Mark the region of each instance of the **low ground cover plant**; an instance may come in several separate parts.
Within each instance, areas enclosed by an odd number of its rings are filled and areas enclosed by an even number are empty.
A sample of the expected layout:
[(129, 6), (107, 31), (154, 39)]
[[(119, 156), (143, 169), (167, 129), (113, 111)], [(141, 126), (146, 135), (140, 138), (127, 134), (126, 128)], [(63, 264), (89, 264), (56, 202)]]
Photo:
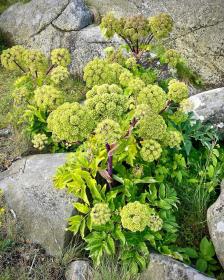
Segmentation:
[(223, 176), (223, 147), (219, 147), (219, 135), (214, 127), (202, 123), (194, 118), (188, 98), (189, 93), (188, 84), (193, 83), (200, 86), (201, 81), (188, 67), (186, 62), (177, 51), (163, 47), (163, 39), (168, 37), (174, 23), (169, 15), (161, 14), (147, 19), (141, 16), (118, 19), (111, 14), (102, 19), (101, 27), (103, 34), (110, 39), (116, 34), (124, 40), (125, 44), (118, 49), (111, 47), (105, 49), (105, 58), (96, 58), (88, 63), (84, 70), (84, 80), (88, 89), (85, 100), (81, 103), (77, 102), (74, 97), (65, 92), (70, 56), (66, 49), (54, 49), (51, 54), (51, 64), (41, 52), (16, 46), (3, 52), (1, 59), (2, 63), (7, 69), (18, 70), (24, 74), (15, 82), (14, 101), (17, 107), (15, 114), (21, 116), (24, 127), (31, 136), (34, 147), (40, 150), (61, 151), (73, 151), (65, 164), (59, 168), (54, 178), (55, 187), (65, 189), (80, 200), (73, 205), (77, 212), (69, 221), (69, 230), (75, 234), (79, 233), (86, 244), (86, 249), (95, 265), (99, 266), (105, 255), (116, 257), (117, 261), (131, 275), (135, 275), (147, 267), (152, 250), (171, 256), (179, 260), (196, 265), (199, 270), (214, 275), (220, 268), (214, 259), (214, 250), (210, 241), (205, 238), (208, 234), (205, 220), (207, 207), (217, 197), (216, 188)]

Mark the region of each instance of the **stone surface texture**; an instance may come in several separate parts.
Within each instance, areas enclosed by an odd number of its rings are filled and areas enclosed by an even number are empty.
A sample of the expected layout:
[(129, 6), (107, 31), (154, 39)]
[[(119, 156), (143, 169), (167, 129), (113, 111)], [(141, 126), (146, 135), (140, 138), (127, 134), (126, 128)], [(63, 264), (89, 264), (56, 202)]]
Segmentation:
[(93, 278), (92, 269), (88, 261), (81, 260), (77, 260), (70, 263), (67, 269), (65, 274), (66, 280), (92, 280)]
[[(81, 74), (84, 65), (96, 55), (102, 55), (102, 50), (112, 42), (104, 39), (101, 35), (98, 27), (93, 22), (93, 16), (91, 11), (97, 11), (102, 15), (108, 12), (113, 12), (119, 16), (126, 15), (142, 14), (146, 16), (149, 16), (164, 12), (168, 13), (174, 18), (175, 26), (168, 44), (180, 51), (188, 60), (192, 68), (198, 72), (203, 78), (207, 88), (214, 87), (224, 86), (224, 21), (223, 17), (224, 11), (224, 0), (171, 0), (167, 1), (161, 0), (86, 0), (84, 5), (84, 0), (33, 0), (26, 4), (16, 4), (12, 6), (0, 16), (0, 28), (7, 38), (12, 42), (34, 48), (38, 48), (48, 54), (52, 48), (63, 47), (69, 48), (72, 54), (72, 62), (71, 71), (77, 74)], [(119, 42), (115, 39), (112, 43), (116, 44)]]
[(170, 257), (152, 253), (151, 255), (150, 262), (148, 269), (144, 272), (141, 278), (141, 280), (157, 280), (155, 279), (162, 280), (208, 280), (215, 279), (206, 276), (200, 273), (196, 270), (191, 267), (184, 264), (171, 258)]
[(210, 235), (215, 248), (216, 254), (223, 268), (224, 268), (224, 181), (222, 181), (221, 188), (221, 193), (219, 197), (216, 202), (212, 205), (210, 207), (207, 212), (207, 219)]
[(219, 88), (199, 93), (189, 98), (193, 111), (196, 117), (197, 118), (203, 121), (208, 121), (219, 128), (219, 130), (224, 132), (224, 105), (223, 107), (224, 101), (224, 86), (223, 88)]
[(0, 187), (4, 192), (6, 201), (9, 206), (15, 213), (19, 223), (21, 224), (23, 232), (27, 240), (39, 244), (51, 255), (59, 255), (70, 240), (69, 233), (65, 231), (67, 225), (66, 220), (68, 218), (73, 214), (73, 209), (72, 202), (74, 198), (67, 195), (61, 190), (56, 190), (53, 186), (52, 179), (58, 166), (62, 165), (66, 159), (66, 154), (46, 154), (44, 155), (36, 155), (27, 157), (17, 161), (6, 171), (0, 174)]

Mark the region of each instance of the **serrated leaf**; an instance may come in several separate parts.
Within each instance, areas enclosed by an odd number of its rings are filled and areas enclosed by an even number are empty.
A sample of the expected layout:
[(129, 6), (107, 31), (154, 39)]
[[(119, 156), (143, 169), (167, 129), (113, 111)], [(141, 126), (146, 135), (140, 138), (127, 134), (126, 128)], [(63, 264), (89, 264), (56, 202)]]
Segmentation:
[(72, 216), (69, 220), (69, 230), (73, 232), (75, 235), (78, 232), (80, 227), (81, 221), (83, 217), (79, 215), (74, 215), (76, 216)]
[(89, 212), (89, 208), (88, 205), (83, 204), (78, 202), (77, 202), (72, 205), (80, 212), (84, 214), (87, 214)]
[(199, 271), (204, 272), (207, 270), (207, 262), (203, 259), (198, 259), (196, 263), (196, 267)]
[(121, 241), (122, 245), (125, 245), (125, 237), (122, 231), (120, 226), (117, 225), (115, 229), (115, 233), (114, 231), (116, 237)]
[(84, 239), (85, 235), (85, 231), (86, 223), (85, 219), (83, 219), (80, 226), (80, 234), (83, 239)]

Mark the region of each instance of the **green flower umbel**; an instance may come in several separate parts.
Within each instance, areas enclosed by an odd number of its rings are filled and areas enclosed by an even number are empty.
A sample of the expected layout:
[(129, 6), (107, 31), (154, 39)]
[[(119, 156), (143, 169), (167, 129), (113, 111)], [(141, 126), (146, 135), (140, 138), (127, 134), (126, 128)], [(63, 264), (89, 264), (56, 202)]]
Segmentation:
[(153, 209), (150, 209), (150, 213), (151, 212), (148, 219), (148, 226), (152, 231), (156, 232), (162, 229), (163, 224), (163, 220), (158, 216), (160, 215), (157, 215)]
[(183, 100), (187, 98), (189, 93), (187, 85), (185, 83), (177, 81), (177, 80), (174, 79), (169, 82), (168, 90), (169, 88), (168, 95), (168, 99), (174, 101), (175, 103), (179, 103)]
[(58, 66), (52, 70), (51, 73), (50, 78), (53, 83), (57, 85), (64, 81), (65, 80), (69, 77), (69, 73), (66, 67), (60, 66)]
[(142, 147), (140, 153), (140, 154), (143, 160), (148, 162), (152, 162), (156, 160), (161, 156), (162, 150), (161, 146), (157, 141), (153, 140), (146, 140), (142, 143)]
[(91, 211), (91, 215), (92, 221), (94, 225), (103, 225), (107, 223), (110, 219), (111, 215), (111, 211), (108, 205), (109, 204), (103, 203), (99, 203), (95, 204)]
[(173, 21), (171, 17), (167, 14), (163, 13), (160, 14), (149, 18), (149, 23), (151, 30), (151, 31), (156, 39), (166, 38), (171, 31), (173, 26)]
[(61, 66), (66, 67), (71, 63), (71, 59), (70, 54), (68, 50), (64, 48), (60, 48), (52, 50), (51, 55), (51, 60), (53, 65), (57, 65)]
[(96, 134), (99, 138), (102, 141), (106, 144), (107, 143), (111, 144), (117, 142), (120, 138), (122, 134), (122, 132), (119, 124), (113, 120), (109, 119), (105, 119), (97, 125), (97, 127), (95, 131)]
[(18, 64), (24, 63), (23, 62), (23, 60), (24, 54), (26, 50), (21, 46), (15, 46), (10, 49), (4, 50), (3, 51), (1, 57), (1, 62), (4, 67), (9, 70), (12, 70), (19, 69)]
[(34, 135), (33, 140), (32, 138), (33, 147), (39, 150), (43, 150), (46, 145), (48, 142), (48, 138), (45, 134), (41, 133), (37, 133), (39, 134)]
[(180, 132), (175, 130), (170, 130), (172, 131), (168, 131), (165, 133), (165, 137), (162, 140), (165, 146), (168, 146), (172, 148), (177, 147), (179, 147), (182, 141), (183, 141), (183, 137), (181, 133)]
[(141, 204), (140, 202), (136, 201), (135, 202), (131, 202), (126, 205), (121, 209), (120, 213), (122, 226), (127, 229), (133, 232), (139, 231), (143, 231), (146, 227), (148, 225), (149, 211), (149, 207), (145, 204)]

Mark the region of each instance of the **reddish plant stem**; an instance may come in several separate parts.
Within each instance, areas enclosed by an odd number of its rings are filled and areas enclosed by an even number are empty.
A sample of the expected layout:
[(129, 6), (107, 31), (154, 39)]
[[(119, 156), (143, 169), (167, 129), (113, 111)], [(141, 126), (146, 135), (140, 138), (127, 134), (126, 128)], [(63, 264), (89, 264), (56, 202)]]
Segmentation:
[[(106, 148), (108, 155), (107, 170), (108, 173), (111, 178), (112, 178), (113, 174), (113, 157), (111, 153), (110, 154), (111, 147), (107, 142), (106, 144)], [(108, 183), (109, 188), (111, 189), (112, 185), (111, 183)]]
[(46, 73), (46, 76), (51, 72), (56, 65), (54, 64), (52, 64), (49, 68)]

